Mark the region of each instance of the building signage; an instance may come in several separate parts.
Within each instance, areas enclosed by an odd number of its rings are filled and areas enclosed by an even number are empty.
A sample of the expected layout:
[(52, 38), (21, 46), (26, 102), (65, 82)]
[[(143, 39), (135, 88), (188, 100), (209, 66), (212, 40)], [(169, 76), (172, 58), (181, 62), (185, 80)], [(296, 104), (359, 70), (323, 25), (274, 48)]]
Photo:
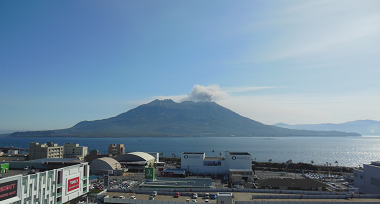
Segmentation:
[(79, 178), (80, 177), (76, 177), (68, 180), (68, 190), (67, 188), (68, 192), (69, 192), (79, 188), (79, 183), (80, 185)]
[(17, 186), (18, 180), (16, 180), (12, 181), (3, 183), (0, 184), (0, 202), (6, 200), (10, 198), (16, 197), (17, 195)]
[(184, 155), (185, 160), (186, 159), (191, 158), (203, 158), (200, 156), (194, 156), (190, 155), (192, 156), (186, 155)]
[(148, 179), (154, 180), (155, 178), (155, 169), (153, 168), (145, 168), (145, 178)]
[(249, 157), (241, 157), (237, 156), (239, 157), (233, 156), (232, 155), (232, 160), (240, 159), (245, 160), (249, 160)]

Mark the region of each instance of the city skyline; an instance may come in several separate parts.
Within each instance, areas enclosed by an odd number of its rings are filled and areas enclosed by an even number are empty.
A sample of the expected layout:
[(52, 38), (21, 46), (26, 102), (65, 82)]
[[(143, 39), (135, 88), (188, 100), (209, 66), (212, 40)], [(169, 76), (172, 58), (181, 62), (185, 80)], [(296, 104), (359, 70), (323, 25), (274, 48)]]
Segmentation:
[(0, 2), (0, 16), (1, 36), (0, 63), (2, 70), (0, 77), (0, 130), (43, 130), (69, 128), (81, 121), (109, 118), (156, 99), (172, 99), (178, 103), (185, 100), (204, 101), (213, 101), (243, 116), (269, 125), (281, 122), (291, 124), (341, 123), (349, 121), (369, 119), (380, 121), (380, 82), (378, 78), (380, 74), (380, 1), (359, 1), (243, 1), (235, 2), (201, 1), (182, 2), (170, 1), (146, 1), (142, 2), (120, 1), (79, 2), (75, 1), (55, 2), (6, 1)]

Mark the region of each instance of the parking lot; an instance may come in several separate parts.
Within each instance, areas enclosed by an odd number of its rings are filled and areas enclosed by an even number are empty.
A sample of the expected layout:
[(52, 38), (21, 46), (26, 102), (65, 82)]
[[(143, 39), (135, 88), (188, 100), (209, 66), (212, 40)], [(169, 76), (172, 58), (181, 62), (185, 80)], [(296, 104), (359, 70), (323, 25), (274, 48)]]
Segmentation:
[(261, 179), (276, 178), (289, 178), (300, 179), (304, 179), (304, 178), (301, 173), (282, 172), (266, 171), (255, 171), (255, 175), (261, 180)]
[[(186, 200), (190, 201), (190, 202), (194, 199), (190, 196), (185, 195), (187, 196), (180, 195), (178, 198), (174, 197), (175, 192), (173, 192), (173, 195), (160, 195), (158, 191), (158, 196), (157, 194), (154, 198), (154, 200), (165, 201), (175, 201), (186, 202)], [(115, 196), (120, 197), (118, 196), (123, 196), (127, 199), (130, 199), (132, 195), (136, 197), (136, 199), (143, 200), (149, 200), (150, 194), (140, 194), (132, 193), (112, 192), (106, 192), (105, 194), (109, 196), (109, 198), (113, 198)], [(199, 197), (195, 200), (197, 200), (197, 202), (205, 202), (205, 200), (203, 197)], [(216, 199), (208, 199), (210, 203), (216, 203)]]

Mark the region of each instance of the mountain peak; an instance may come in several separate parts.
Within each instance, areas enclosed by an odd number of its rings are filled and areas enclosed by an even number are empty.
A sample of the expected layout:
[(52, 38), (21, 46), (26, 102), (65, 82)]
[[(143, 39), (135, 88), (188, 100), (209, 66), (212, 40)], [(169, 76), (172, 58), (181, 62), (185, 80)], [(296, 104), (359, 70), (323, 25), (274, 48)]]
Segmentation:
[[(177, 103), (170, 99), (160, 100), (157, 99), (147, 104), (141, 105), (135, 108), (111, 118), (100, 120), (80, 122), (71, 128), (47, 132), (47, 134), (58, 136), (108, 137), (125, 137), (148, 136), (229, 136), (233, 135), (238, 136), (262, 136), (266, 137), (271, 136), (339, 136), (356, 135), (340, 132), (322, 132), (302, 130), (293, 130), (267, 125), (261, 123), (242, 116), (214, 102), (202, 102), (186, 101)], [(34, 134), (28, 133), (16, 135), (30, 136)], [(43, 136), (43, 132), (40, 132), (33, 135)]]

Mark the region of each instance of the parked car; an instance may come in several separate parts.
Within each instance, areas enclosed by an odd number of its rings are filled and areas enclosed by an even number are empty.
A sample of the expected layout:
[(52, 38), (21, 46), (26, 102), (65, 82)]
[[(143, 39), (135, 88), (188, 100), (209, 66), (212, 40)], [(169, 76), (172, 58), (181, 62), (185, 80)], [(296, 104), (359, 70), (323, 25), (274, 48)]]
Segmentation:
[(151, 195), (149, 198), (149, 200), (154, 200), (154, 196)]
[(180, 197), (180, 193), (178, 192), (176, 192), (174, 196), (176, 198)]
[(197, 193), (193, 193), (192, 195), (192, 199), (197, 199), (198, 195)]
[(120, 199), (125, 199), (125, 196), (119, 196)]
[(209, 203), (209, 199), (207, 199), (203, 200), (207, 203)]
[(136, 199), (136, 196), (131, 196), (131, 199)]
[(157, 195), (157, 191), (153, 191), (151, 195), (154, 197)]
[(205, 193), (204, 199), (209, 199), (210, 198), (210, 194), (209, 193)]
[(216, 199), (216, 194), (211, 194), (210, 197), (212, 199)]
[(197, 200), (195, 199), (193, 199), (192, 202), (197, 202)]

